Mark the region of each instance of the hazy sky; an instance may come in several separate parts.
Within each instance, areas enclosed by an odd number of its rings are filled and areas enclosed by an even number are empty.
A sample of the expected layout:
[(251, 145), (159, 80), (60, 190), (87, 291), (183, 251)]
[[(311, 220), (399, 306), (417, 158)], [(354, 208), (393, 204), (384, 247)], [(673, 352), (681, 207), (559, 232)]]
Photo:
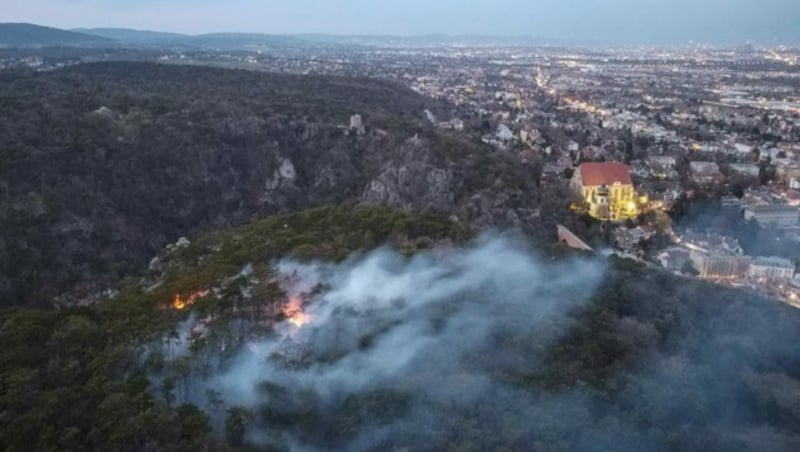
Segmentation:
[(800, 42), (800, 0), (284, 0), (0, 0), (0, 22), (31, 22), (64, 28), (112, 26), (192, 33), (219, 31), (239, 31), (273, 33), (400, 34), (405, 35), (430, 33), (527, 35), (569, 40), (608, 42), (663, 42), (686, 43), (691, 41), (739, 43), (750, 40), (760, 42)]

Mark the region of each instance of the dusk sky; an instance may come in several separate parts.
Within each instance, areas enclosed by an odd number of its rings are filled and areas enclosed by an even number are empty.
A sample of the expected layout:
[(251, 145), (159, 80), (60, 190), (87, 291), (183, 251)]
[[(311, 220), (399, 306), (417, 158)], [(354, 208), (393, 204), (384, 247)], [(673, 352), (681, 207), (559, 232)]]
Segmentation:
[(408, 35), (433, 33), (524, 35), (583, 42), (674, 43), (702, 42), (723, 43), (764, 42), (800, 42), (800, 0), (329, 0), (64, 0), (0, 0), (0, 22), (29, 22), (63, 28), (84, 27), (120, 27), (191, 33), (226, 31), (276, 33), (392, 34)]

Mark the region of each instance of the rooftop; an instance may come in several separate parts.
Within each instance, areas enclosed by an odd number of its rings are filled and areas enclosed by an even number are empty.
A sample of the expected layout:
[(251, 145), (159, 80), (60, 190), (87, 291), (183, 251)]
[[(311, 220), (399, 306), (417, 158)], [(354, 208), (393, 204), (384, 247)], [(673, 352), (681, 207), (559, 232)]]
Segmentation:
[(690, 232), (683, 235), (682, 240), (685, 246), (695, 250), (707, 253), (722, 254), (741, 254), (741, 248), (739, 242), (735, 238), (713, 233), (694, 233)]
[(715, 173), (719, 172), (719, 168), (718, 164), (714, 162), (697, 161), (695, 162), (690, 162), (690, 167), (693, 172), (706, 173)]
[(786, 204), (771, 204), (767, 205), (759, 205), (747, 206), (748, 210), (754, 213), (766, 213), (789, 212), (798, 211), (797, 207)]
[(759, 266), (764, 266), (786, 268), (795, 268), (794, 264), (788, 259), (783, 258), (779, 257), (757, 257), (753, 260), (752, 265)]
[(627, 185), (632, 184), (630, 173), (630, 168), (625, 164), (618, 162), (591, 162), (589, 163), (582, 163), (579, 168), (582, 182), (584, 186), (598, 186), (603, 185), (610, 186), (616, 183)]

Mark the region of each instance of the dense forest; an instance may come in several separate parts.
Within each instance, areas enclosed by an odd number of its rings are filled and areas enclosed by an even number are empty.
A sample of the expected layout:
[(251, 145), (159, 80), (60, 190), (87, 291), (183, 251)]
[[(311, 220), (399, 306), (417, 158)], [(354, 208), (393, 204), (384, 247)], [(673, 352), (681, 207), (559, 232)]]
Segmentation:
[[(116, 62), (81, 65), (46, 73), (4, 72), (0, 84), (0, 274), (0, 298), (3, 304), (48, 304), (67, 293), (66, 302), (89, 298), (115, 287), (116, 280), (139, 271), (161, 248), (183, 236), (193, 237), (216, 228), (237, 225), (265, 215), (316, 206), (360, 202), (374, 179), (381, 191), (370, 192), (367, 201), (413, 208), (447, 210), (459, 205), (470, 216), (491, 216), (494, 205), (523, 205), (525, 200), (519, 195), (498, 204), (470, 196), (485, 188), (501, 192), (509, 187), (496, 185), (496, 174), (509, 174), (518, 188), (525, 184), (515, 168), (465, 140), (439, 133), (424, 124), (422, 110), (446, 108), (397, 85), (375, 80), (269, 74), (198, 67)], [(361, 114), (366, 128), (364, 135), (347, 131), (351, 114)], [(430, 178), (441, 178), (440, 185), (429, 184)]]
[[(340, 208), (319, 210), (268, 219), (248, 225), (241, 229), (215, 233), (196, 242), (189, 247), (168, 253), (175, 262), (164, 277), (163, 285), (147, 289), (138, 281), (127, 280), (114, 298), (91, 307), (73, 307), (55, 311), (23, 308), (6, 308), (0, 311), (0, 370), (0, 449), (11, 451), (48, 450), (179, 450), (227, 449), (225, 444), (214, 439), (210, 416), (191, 404), (177, 403), (169, 391), (162, 398), (163, 388), (150, 382), (147, 375), (156, 355), (167, 352), (178, 324), (187, 312), (170, 309), (174, 293), (195, 289), (200, 275), (205, 288), (222, 280), (246, 261), (267, 265), (270, 257), (285, 255), (298, 256), (341, 257), (347, 253), (383, 244), (393, 244), (410, 252), (448, 238), (464, 240), (470, 232), (440, 217), (407, 214), (386, 208)], [(231, 316), (235, 315), (234, 297), (227, 293), (214, 302), (214, 308)], [(232, 406), (227, 427), (232, 443), (237, 444), (237, 422), (243, 422)], [(219, 250), (201, 270), (189, 264), (205, 260), (201, 255), (209, 249)], [(258, 302), (267, 305), (276, 302), (280, 292), (259, 293)]]
[[(560, 248), (532, 248), (519, 236), (480, 236), (443, 216), (410, 214), (386, 207), (338, 207), (299, 212), (220, 231), (163, 251), (144, 279), (127, 281), (113, 298), (94, 306), (47, 311), (13, 308), (1, 312), (0, 445), (4, 450), (185, 450), (216, 449), (511, 450), (791, 450), (799, 448), (800, 357), (794, 345), (800, 337), (800, 316), (790, 307), (746, 293), (649, 270), (627, 260), (602, 260)], [(301, 305), (311, 318), (296, 327), (286, 309), (298, 282), (307, 281)], [(204, 291), (185, 309), (175, 309), (173, 297)]]

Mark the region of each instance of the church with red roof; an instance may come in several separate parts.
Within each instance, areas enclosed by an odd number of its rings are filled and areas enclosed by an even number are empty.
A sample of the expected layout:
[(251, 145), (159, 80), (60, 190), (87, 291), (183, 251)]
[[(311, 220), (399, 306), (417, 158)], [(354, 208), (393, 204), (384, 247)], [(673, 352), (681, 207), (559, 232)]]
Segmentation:
[(583, 210), (593, 217), (605, 221), (622, 221), (636, 217), (639, 213), (636, 202), (636, 194), (630, 174), (630, 167), (620, 162), (587, 162), (580, 165), (575, 172), (570, 183), (570, 187), (575, 196), (581, 200)]

